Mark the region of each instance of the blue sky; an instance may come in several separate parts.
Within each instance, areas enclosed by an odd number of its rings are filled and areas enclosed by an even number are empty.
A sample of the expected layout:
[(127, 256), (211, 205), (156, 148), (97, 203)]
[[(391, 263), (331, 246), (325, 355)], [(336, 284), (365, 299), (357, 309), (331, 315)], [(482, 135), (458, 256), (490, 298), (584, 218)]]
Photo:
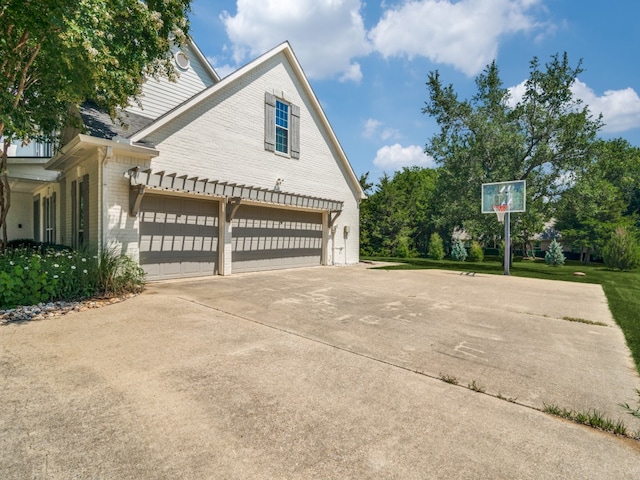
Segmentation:
[(594, 0), (388, 0), (365, 2), (358, 0), (195, 0), (192, 5), (191, 36), (220, 75), (224, 76), (286, 40), (290, 42), (357, 175), (369, 171), (371, 179), (410, 165), (433, 166), (433, 161), (423, 153), (425, 143), (438, 131), (435, 122), (420, 112), (427, 98), (426, 80), (429, 72), (438, 69), (444, 83), (452, 83), (462, 99), (475, 94), (475, 77), (492, 60), (496, 60), (505, 86), (515, 88), (528, 77), (530, 60), (535, 56), (545, 63), (553, 54), (567, 52), (573, 66), (582, 58), (584, 71), (574, 86), (574, 94), (582, 99), (596, 115), (603, 113), (605, 125), (601, 138), (625, 137), (632, 145), (640, 146), (640, 2), (625, 0), (598, 1)]

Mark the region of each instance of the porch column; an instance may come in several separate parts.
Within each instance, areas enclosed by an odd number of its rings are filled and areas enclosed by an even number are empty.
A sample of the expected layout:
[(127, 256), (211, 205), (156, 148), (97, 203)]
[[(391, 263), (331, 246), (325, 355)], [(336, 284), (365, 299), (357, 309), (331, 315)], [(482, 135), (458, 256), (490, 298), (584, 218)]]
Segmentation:
[(230, 275), (232, 272), (232, 246), (233, 232), (232, 221), (228, 221), (227, 210), (230, 208), (226, 201), (220, 201), (220, 210), (219, 220), (220, 224), (219, 235), (219, 275)]

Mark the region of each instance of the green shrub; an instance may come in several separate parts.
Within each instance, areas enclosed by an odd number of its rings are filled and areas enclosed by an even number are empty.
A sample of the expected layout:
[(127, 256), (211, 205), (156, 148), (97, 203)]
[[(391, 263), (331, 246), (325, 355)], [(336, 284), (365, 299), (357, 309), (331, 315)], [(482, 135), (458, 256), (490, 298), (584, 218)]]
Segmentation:
[(618, 227), (603, 249), (602, 254), (603, 260), (605, 264), (609, 269), (630, 270), (636, 268), (640, 263), (640, 247), (637, 240), (631, 232), (625, 227)]
[(564, 265), (565, 261), (565, 257), (562, 250), (562, 245), (560, 244), (554, 239), (551, 243), (548, 250), (545, 255), (545, 264), (553, 266), (559, 266)]
[(22, 247), (8, 248), (0, 257), (0, 309), (8, 308), (20, 305), (31, 305), (48, 301), (81, 299), (97, 295), (115, 295), (127, 292), (136, 292), (141, 290), (144, 284), (144, 275), (142, 269), (128, 257), (115, 255), (109, 251), (92, 257), (85, 252), (71, 250), (66, 247), (24, 243)]
[(473, 262), (482, 262), (484, 259), (484, 255), (482, 247), (477, 241), (473, 241), (470, 247), (469, 254), (469, 260)]
[(464, 261), (467, 257), (467, 252), (462, 241), (458, 238), (452, 239), (451, 257), (455, 260), (460, 261)]
[(138, 292), (142, 290), (144, 286), (144, 270), (128, 256), (118, 254), (114, 251), (105, 249), (100, 252), (99, 257), (97, 273), (97, 293), (104, 295), (117, 295), (128, 292)]
[(444, 248), (442, 239), (438, 233), (433, 233), (430, 238), (429, 243), (428, 255), (431, 259), (436, 260), (442, 260), (444, 257)]

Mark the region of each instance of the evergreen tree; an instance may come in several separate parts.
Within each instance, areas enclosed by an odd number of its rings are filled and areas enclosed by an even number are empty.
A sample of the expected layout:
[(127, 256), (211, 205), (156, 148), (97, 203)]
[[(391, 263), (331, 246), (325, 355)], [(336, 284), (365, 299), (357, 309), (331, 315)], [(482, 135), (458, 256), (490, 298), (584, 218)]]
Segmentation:
[(467, 258), (467, 252), (462, 241), (458, 238), (452, 239), (452, 245), (451, 256), (454, 260), (463, 261)]
[(564, 265), (565, 259), (562, 249), (562, 245), (560, 244), (554, 239), (551, 243), (548, 250), (545, 255), (545, 264), (553, 266), (559, 266)]

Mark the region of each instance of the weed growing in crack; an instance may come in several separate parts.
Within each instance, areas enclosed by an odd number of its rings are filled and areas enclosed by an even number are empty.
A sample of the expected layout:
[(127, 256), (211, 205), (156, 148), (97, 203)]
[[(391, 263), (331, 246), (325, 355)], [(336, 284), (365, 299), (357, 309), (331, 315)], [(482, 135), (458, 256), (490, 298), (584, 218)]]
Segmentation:
[(636, 389), (639, 398), (638, 401), (638, 405), (635, 409), (628, 405), (627, 403), (619, 404), (626, 412), (635, 417), (640, 418), (640, 389)]
[(573, 421), (577, 423), (595, 428), (618, 435), (639, 439), (640, 437), (636, 434), (630, 435), (624, 422), (620, 420), (614, 422), (596, 409), (585, 412), (577, 412), (554, 405), (544, 404), (543, 412)]
[(565, 316), (561, 318), (567, 321), (581, 323), (590, 325), (601, 326), (609, 326), (605, 323), (597, 321), (593, 321), (580, 318)]
[(459, 381), (457, 377), (444, 374), (441, 373), (438, 378), (446, 383), (448, 383), (454, 385), (458, 385)]
[(506, 397), (501, 394), (501, 392), (498, 392), (497, 397), (498, 399), (510, 402), (510, 403), (514, 403), (517, 401), (517, 397)]
[(485, 393), (486, 389), (483, 387), (477, 384), (476, 380), (473, 380), (469, 385), (468, 383), (468, 388), (476, 392), (481, 393)]

